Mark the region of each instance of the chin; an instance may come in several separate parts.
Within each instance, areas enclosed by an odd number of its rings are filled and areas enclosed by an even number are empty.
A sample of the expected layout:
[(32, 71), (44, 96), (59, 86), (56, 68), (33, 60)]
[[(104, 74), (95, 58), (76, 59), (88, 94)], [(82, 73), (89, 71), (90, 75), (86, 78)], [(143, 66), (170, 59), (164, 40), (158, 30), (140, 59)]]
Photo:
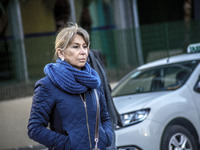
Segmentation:
[(84, 67), (86, 63), (87, 62), (83, 62), (82, 64), (81, 62), (79, 66)]
[(85, 63), (83, 64), (82, 64), (78, 66), (75, 67), (77, 68), (81, 68), (79, 70), (85, 67)]
[(85, 65), (81, 65), (80, 68), (86, 67), (85, 66)]

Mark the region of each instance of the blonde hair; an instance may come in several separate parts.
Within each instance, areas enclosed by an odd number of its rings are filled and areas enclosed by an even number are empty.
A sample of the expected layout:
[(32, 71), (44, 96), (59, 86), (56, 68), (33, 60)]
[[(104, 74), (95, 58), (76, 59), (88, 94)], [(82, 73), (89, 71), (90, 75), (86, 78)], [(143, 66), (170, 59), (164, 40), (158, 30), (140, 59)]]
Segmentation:
[(67, 26), (63, 28), (58, 32), (55, 42), (55, 51), (54, 58), (57, 59), (58, 57), (58, 49), (62, 50), (62, 51), (66, 49), (71, 43), (74, 39), (76, 34), (81, 35), (85, 41), (88, 47), (89, 45), (90, 41), (88, 32), (82, 28), (77, 25), (76, 23), (70, 23), (72, 22), (68, 23), (67, 22)]

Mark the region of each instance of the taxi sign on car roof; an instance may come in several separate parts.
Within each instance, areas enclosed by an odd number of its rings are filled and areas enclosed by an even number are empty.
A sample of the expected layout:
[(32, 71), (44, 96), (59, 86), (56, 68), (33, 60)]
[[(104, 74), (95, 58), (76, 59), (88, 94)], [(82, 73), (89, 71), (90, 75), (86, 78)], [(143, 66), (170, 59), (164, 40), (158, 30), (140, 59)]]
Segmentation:
[(187, 49), (187, 53), (193, 53), (200, 52), (200, 43), (196, 43), (188, 45)]

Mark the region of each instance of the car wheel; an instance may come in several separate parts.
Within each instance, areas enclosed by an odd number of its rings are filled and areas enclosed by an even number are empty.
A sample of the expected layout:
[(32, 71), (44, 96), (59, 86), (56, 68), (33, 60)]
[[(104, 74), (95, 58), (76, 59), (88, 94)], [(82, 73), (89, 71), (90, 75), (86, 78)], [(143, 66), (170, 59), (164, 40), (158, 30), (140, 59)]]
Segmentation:
[(193, 135), (191, 132), (182, 126), (178, 125), (174, 125), (167, 127), (164, 132), (161, 143), (161, 150), (194, 150), (198, 150), (198, 145)]

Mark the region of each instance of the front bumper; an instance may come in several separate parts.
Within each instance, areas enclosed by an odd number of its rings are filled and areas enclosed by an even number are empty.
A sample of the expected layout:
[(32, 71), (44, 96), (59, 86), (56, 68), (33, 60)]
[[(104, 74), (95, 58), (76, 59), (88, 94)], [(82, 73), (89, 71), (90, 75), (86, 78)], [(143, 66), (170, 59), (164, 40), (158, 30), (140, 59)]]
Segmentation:
[(143, 150), (135, 146), (131, 145), (129, 146), (125, 146), (116, 148), (119, 150)]
[(116, 138), (116, 146), (117, 146), (119, 150), (158, 150), (160, 147), (160, 141), (163, 129), (162, 125), (154, 121), (146, 119), (146, 120), (137, 124), (115, 130)]

